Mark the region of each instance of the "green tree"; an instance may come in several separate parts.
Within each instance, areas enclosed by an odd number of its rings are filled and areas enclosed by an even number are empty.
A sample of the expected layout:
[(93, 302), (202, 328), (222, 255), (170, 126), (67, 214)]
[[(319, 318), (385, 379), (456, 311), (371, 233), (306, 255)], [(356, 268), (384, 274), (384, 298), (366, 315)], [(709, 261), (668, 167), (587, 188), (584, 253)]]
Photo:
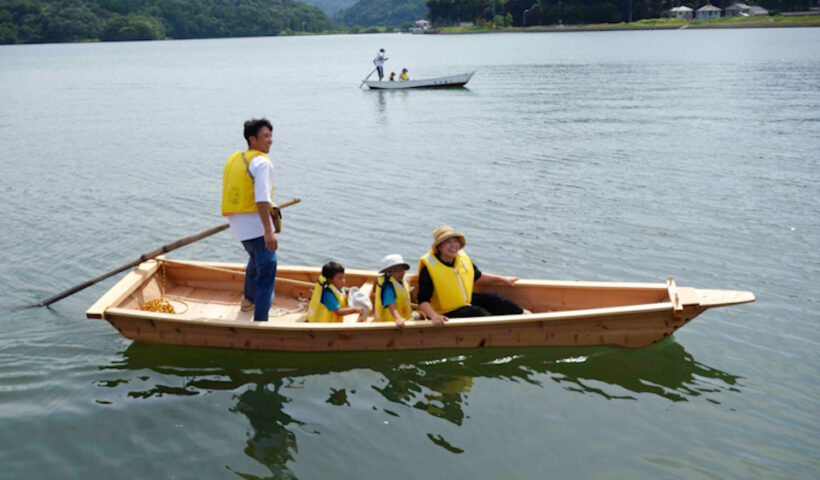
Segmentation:
[(13, 44), (18, 43), (19, 39), (17, 35), (16, 29), (12, 28), (9, 24), (5, 23), (0, 23), (0, 44)]
[(69, 42), (95, 40), (145, 40), (163, 38), (196, 38), (276, 35), (287, 29), (291, 31), (328, 32), (341, 30), (319, 9), (294, 0), (40, 0), (0, 0), (0, 43)]
[(68, 42), (97, 39), (102, 24), (101, 20), (83, 3), (77, 5), (69, 4), (59, 4), (47, 5), (43, 17), (43, 25), (42, 30), (43, 40), (47, 42)]
[(125, 41), (152, 40), (165, 38), (164, 27), (159, 19), (143, 15), (131, 14), (126, 17), (118, 14), (110, 16), (101, 32), (100, 39), (106, 41)]
[(335, 21), (348, 25), (375, 26), (390, 26), (397, 27), (406, 22), (412, 22), (425, 17), (427, 10), (424, 0), (361, 0), (352, 6), (342, 10), (334, 17)]

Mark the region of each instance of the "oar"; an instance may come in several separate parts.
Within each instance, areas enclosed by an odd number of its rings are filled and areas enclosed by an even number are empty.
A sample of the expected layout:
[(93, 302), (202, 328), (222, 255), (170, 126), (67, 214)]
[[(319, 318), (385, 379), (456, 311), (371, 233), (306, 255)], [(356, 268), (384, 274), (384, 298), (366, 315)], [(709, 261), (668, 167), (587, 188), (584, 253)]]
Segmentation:
[[(49, 305), (101, 281), (123, 271), (136, 266), (145, 261), (215, 234), (228, 228), (229, 224), (228, 223), (208, 229), (193, 235), (186, 237), (180, 239), (143, 254), (137, 259), (104, 274), (68, 289), (44, 300), (36, 304), (30, 305), (30, 307), (40, 307)], [(276, 206), (281, 209), (300, 202), (301, 198), (296, 198)]]
[(376, 73), (376, 71), (378, 67), (373, 69), (362, 81), (359, 87), (360, 88), (375, 71)]

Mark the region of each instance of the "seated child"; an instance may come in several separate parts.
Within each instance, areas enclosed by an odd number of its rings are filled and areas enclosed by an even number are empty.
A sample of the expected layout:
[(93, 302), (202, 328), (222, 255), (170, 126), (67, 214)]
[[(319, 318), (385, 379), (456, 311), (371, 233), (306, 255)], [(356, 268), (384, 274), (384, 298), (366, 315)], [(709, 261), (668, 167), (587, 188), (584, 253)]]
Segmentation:
[(377, 282), (375, 296), (376, 307), (375, 316), (375, 321), (394, 321), (398, 327), (403, 327), (405, 322), (412, 319), (412, 313), (409, 286), (404, 277), (406, 272), (410, 267), (399, 254), (392, 254), (383, 258), (381, 262), (382, 269), (380, 271), (381, 275)]
[(329, 262), (322, 267), (322, 273), (319, 277), (311, 297), (307, 315), (307, 322), (342, 322), (344, 315), (363, 312), (362, 307), (347, 307), (347, 289), (345, 283), (344, 267), (336, 262)]
[(405, 81), (409, 80), (407, 68), (403, 68), (399, 79), (401, 81)]
[(389, 77), (389, 81), (395, 81), (395, 72), (391, 72), (390, 76)]

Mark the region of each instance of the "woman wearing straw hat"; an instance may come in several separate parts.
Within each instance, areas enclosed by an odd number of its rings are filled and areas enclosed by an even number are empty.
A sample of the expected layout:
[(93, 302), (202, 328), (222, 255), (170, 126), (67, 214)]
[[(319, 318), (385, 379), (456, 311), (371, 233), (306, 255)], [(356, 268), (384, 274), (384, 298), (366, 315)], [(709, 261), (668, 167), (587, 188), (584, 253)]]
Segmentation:
[(473, 292), (474, 283), (514, 286), (518, 278), (480, 272), (463, 250), (466, 243), (465, 236), (446, 224), (432, 231), (434, 239), (431, 251), (420, 258), (418, 269), (418, 300), (420, 310), (437, 326), (441, 326), (450, 318), (530, 313), (510, 300), (492, 292)]

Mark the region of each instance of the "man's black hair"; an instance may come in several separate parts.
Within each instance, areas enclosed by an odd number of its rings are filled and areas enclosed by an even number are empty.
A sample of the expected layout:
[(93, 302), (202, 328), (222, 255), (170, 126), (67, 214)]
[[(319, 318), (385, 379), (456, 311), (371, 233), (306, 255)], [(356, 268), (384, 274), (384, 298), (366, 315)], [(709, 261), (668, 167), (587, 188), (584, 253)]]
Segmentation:
[(334, 276), (340, 273), (344, 273), (344, 267), (340, 264), (336, 262), (331, 261), (322, 266), (322, 274), (328, 281), (332, 280)]
[(273, 132), (273, 127), (270, 121), (265, 118), (259, 119), (253, 119), (249, 120), (244, 123), (244, 137), (250, 146), (249, 137), (258, 137), (259, 130), (264, 126), (268, 127)]

